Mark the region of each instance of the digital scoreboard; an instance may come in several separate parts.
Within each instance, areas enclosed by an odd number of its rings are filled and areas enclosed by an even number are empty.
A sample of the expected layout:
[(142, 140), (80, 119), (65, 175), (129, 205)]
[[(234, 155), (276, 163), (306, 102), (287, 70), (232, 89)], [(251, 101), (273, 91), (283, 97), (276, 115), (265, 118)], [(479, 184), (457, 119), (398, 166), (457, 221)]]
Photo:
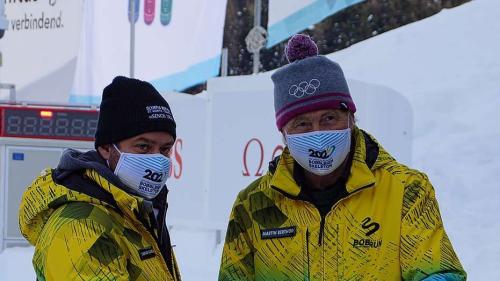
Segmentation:
[(0, 253), (4, 247), (17, 246), (26, 246), (28, 243), (19, 231), (18, 218), (19, 206), (23, 193), (30, 184), (46, 167), (57, 167), (64, 149), (70, 148), (82, 151), (94, 150), (94, 137), (97, 127), (99, 111), (95, 107), (47, 105), (35, 104), (7, 103), (0, 103)]
[(26, 105), (4, 105), (0, 104), (0, 137), (34, 138), (43, 139), (77, 140), (84, 141), (93, 141), (97, 127), (99, 110), (90, 108), (79, 108)]

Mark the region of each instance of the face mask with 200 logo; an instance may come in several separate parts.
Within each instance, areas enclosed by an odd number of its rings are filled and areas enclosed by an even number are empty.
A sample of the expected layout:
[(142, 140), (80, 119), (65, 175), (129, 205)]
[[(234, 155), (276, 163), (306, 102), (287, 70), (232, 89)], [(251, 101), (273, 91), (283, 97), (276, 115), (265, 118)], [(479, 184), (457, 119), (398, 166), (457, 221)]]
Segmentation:
[(114, 173), (126, 186), (134, 190), (134, 192), (147, 199), (153, 199), (158, 195), (164, 186), (169, 174), (171, 160), (167, 157), (161, 154), (138, 154), (121, 152), (115, 145), (113, 145), (120, 154), (120, 157), (116, 167)]
[(341, 130), (319, 131), (297, 134), (286, 134), (287, 145), (293, 158), (305, 169), (314, 174), (322, 176), (329, 174), (339, 167), (345, 159), (350, 151), (351, 139), (351, 128)]

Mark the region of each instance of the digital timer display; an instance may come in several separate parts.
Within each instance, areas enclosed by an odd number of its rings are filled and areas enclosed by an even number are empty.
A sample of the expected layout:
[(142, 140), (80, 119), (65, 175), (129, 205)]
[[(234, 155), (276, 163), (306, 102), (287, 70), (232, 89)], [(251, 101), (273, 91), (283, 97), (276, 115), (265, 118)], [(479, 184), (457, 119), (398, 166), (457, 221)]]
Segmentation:
[(97, 128), (98, 118), (98, 110), (55, 109), (45, 108), (14, 107), (0, 108), (1, 112), (1, 129), (0, 127), (1, 136), (10, 137), (20, 137), (35, 138), (56, 139), (83, 140), (93, 140)]

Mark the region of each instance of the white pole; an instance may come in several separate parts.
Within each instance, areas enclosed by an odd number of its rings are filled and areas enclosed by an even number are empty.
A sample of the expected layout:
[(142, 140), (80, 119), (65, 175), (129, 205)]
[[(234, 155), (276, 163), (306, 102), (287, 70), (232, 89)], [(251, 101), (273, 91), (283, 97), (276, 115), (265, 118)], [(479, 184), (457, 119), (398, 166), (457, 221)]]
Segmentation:
[(134, 78), (135, 58), (135, 0), (129, 0), (130, 2), (130, 31), (130, 78)]
[(228, 76), (228, 50), (227, 48), (223, 48), (222, 50), (221, 67), (221, 76), (223, 77)]
[[(254, 27), (262, 26), (261, 25), (261, 0), (255, 0), (254, 11)], [(260, 51), (258, 51), (253, 54), (253, 73), (255, 74), (259, 72), (260, 62)]]

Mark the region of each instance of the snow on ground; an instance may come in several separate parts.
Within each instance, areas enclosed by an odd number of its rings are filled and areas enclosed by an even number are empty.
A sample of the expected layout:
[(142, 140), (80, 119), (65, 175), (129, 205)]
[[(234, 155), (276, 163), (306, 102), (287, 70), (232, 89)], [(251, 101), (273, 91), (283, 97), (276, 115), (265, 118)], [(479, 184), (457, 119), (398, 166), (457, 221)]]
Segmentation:
[(0, 281), (32, 281), (36, 279), (32, 264), (33, 248), (29, 247), (17, 247), (15, 248), (9, 248), (5, 249), (0, 255)]
[(329, 56), (340, 63), (347, 77), (392, 87), (407, 97), (413, 106), (414, 114), (413, 167), (426, 172), (435, 187), (446, 229), (463, 264), (469, 275), (469, 280), (490, 280), (497, 277), (500, 264), (500, 245), (496, 242), (500, 228), (497, 217), (500, 210), (500, 183), (496, 177), (500, 172), (500, 25), (497, 14), (500, 10), (500, 1), (490, 0), (476, 0), (453, 9), (443, 11), (437, 15), (376, 37)]
[[(500, 86), (500, 21), (496, 18), (500, 8), (500, 1), (490, 0), (476, 0), (451, 10), (446, 10), (432, 17), (383, 34), (331, 55), (343, 67), (347, 77), (388, 86), (393, 88), (405, 95), (413, 106), (415, 123), (412, 166), (427, 173), (435, 187), (446, 229), (463, 264), (469, 275), (469, 280), (490, 280), (497, 277), (497, 269), (500, 265), (500, 245), (496, 242), (500, 229), (497, 216), (500, 210), (500, 185), (495, 176), (500, 173)], [(194, 228), (173, 228), (171, 235), (184, 280), (216, 280), (222, 247), (215, 245), (215, 233), (201, 232)], [(35, 280), (31, 265), (32, 248), (11, 248), (0, 254), (0, 280)]]

